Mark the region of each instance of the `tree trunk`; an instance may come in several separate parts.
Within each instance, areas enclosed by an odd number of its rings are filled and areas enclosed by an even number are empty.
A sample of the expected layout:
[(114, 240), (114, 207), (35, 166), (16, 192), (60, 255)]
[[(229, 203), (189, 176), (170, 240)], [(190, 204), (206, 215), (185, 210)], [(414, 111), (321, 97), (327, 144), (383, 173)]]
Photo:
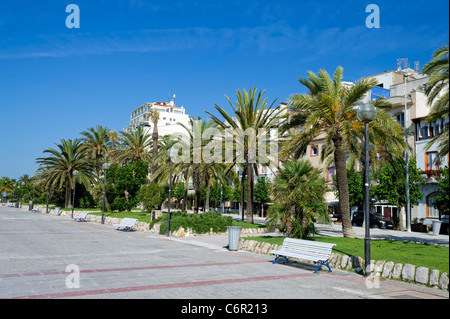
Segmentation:
[(247, 183), (248, 181), (247, 188), (247, 222), (249, 223), (253, 223), (253, 193), (254, 183), (253, 164), (248, 162), (247, 167)]
[(336, 178), (338, 186), (339, 202), (341, 213), (342, 218), (342, 222), (343, 236), (347, 238), (355, 238), (351, 222), (351, 216), (349, 200), (348, 182), (347, 175), (346, 158), (345, 153), (342, 147), (343, 142), (341, 135), (333, 139), (334, 144), (335, 148), (334, 155), (334, 159), (336, 171)]
[(201, 196), (201, 189), (200, 176), (200, 172), (198, 167), (195, 167), (193, 173), (193, 178), (195, 194), (194, 207), (194, 214), (198, 214), (199, 212), (199, 208)]
[(70, 180), (66, 180), (66, 186), (65, 203), (65, 208), (72, 208), (72, 204), (71, 195), (72, 194), (71, 189), (72, 191)]
[(210, 210), (210, 185), (207, 186), (206, 194), (205, 205), (205, 209), (204, 211), (206, 212)]
[(156, 170), (157, 166), (156, 159), (158, 155), (158, 132), (157, 121), (155, 121), (154, 124), (153, 132), (152, 137), (153, 141), (152, 156), (152, 172), (153, 174)]

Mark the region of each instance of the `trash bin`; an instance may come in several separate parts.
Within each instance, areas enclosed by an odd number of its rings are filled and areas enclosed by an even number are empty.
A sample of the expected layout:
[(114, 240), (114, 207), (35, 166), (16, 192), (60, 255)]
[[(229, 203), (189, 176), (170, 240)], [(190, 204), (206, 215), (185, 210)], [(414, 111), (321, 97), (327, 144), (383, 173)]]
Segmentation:
[(240, 235), (242, 227), (238, 226), (227, 226), (229, 238), (229, 242), (228, 249), (231, 250), (238, 250), (238, 246), (240, 238)]
[(439, 235), (440, 231), (440, 226), (441, 228), (442, 221), (438, 220), (433, 220), (432, 223), (432, 229), (433, 235)]
[(55, 215), (58, 216), (59, 216), (61, 212), (60, 211), (60, 207), (55, 207)]
[(17, 202), (19, 201), (15, 202), (14, 206), (15, 208), (19, 208), (19, 202)]
[(27, 210), (32, 211), (33, 207), (33, 201), (29, 201), (29, 209)]

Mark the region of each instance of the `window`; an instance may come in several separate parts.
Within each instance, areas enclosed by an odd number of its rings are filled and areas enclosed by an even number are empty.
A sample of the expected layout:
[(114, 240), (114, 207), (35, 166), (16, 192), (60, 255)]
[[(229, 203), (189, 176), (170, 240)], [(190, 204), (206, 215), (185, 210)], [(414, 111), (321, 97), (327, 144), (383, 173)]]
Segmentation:
[(425, 155), (425, 169), (428, 170), (435, 170), (439, 168), (437, 164), (438, 152), (436, 151), (432, 152), (426, 152)]
[(404, 113), (400, 113), (396, 115), (396, 121), (403, 127), (405, 127), (405, 124)]
[(327, 182), (331, 183), (335, 182), (333, 180), (333, 178), (335, 175), (335, 167), (328, 167), (327, 172)]
[(311, 156), (317, 156), (319, 152), (318, 148), (315, 146), (311, 146)]
[(435, 196), (439, 193), (432, 193), (428, 195), (426, 199), (426, 203), (427, 207), (426, 206), (427, 213), (427, 217), (434, 218), (439, 218), (439, 210), (434, 207), (434, 202)]
[(430, 137), (429, 134), (429, 127), (427, 126), (425, 126), (420, 128), (420, 136), (422, 139), (426, 139)]

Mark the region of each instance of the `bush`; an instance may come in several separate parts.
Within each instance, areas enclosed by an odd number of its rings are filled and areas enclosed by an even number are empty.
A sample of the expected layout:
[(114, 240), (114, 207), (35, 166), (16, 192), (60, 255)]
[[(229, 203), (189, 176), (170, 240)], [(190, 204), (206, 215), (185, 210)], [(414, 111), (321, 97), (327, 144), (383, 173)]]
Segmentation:
[[(172, 212), (170, 220), (170, 231), (174, 232), (182, 227), (185, 229), (189, 228), (197, 234), (209, 233), (211, 230), (216, 233), (223, 232), (227, 230), (226, 226), (231, 226), (233, 219), (230, 217), (224, 217), (218, 212), (206, 212), (202, 214), (195, 214), (191, 215), (184, 212)], [(164, 214), (159, 220), (163, 221), (160, 227), (160, 234), (165, 234), (167, 225), (167, 214)]]

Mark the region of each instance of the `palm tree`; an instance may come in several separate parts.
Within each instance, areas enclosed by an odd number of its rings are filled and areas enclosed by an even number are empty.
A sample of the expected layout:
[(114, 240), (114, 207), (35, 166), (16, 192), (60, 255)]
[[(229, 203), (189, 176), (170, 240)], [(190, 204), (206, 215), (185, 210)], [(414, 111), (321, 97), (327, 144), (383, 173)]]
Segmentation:
[(228, 169), (237, 164), (247, 176), (247, 221), (253, 224), (253, 198), (254, 174), (258, 172), (257, 167), (262, 164), (267, 166), (276, 164), (272, 162), (270, 157), (264, 156), (261, 148), (257, 148), (261, 142), (271, 138), (274, 142), (276, 138), (268, 135), (268, 130), (272, 128), (279, 119), (278, 116), (284, 109), (271, 109), (277, 99), (275, 99), (269, 107), (267, 103), (267, 98), (263, 100), (264, 91), (259, 92), (256, 96), (257, 89), (250, 88), (249, 92), (237, 90), (237, 101), (235, 106), (226, 95), (226, 97), (233, 110), (236, 119), (232, 118), (226, 111), (217, 105), (215, 107), (224, 119), (223, 121), (208, 112), (214, 122), (225, 131), (235, 138), (233, 161)]
[[(432, 106), (430, 114), (427, 119), (427, 123), (438, 121), (444, 122), (449, 116), (449, 46), (445, 45), (434, 52), (432, 61), (428, 62), (422, 69), (422, 73), (430, 76), (425, 91), (428, 97), (428, 104)], [(431, 139), (426, 145), (426, 149), (429, 149), (435, 142), (439, 141), (439, 155), (442, 157), (449, 153), (449, 130), (444, 130)]]
[(86, 131), (79, 133), (84, 136), (83, 141), (87, 150), (95, 160), (95, 168), (98, 179), (99, 177), (100, 179), (101, 163), (102, 158), (106, 155), (110, 148), (110, 140), (109, 135), (110, 129), (107, 128), (100, 125), (97, 125), (95, 129), (94, 128), (90, 128)]
[(95, 175), (94, 171), (95, 165), (85, 147), (80, 139), (70, 140), (62, 139), (60, 144), (56, 144), (57, 148), (50, 148), (43, 151), (43, 153), (47, 153), (51, 156), (45, 157), (37, 158), (37, 162), (40, 166), (36, 172), (40, 172), (40, 179), (46, 182), (46, 187), (51, 188), (60, 189), (65, 187), (65, 207), (68, 208), (72, 207), (71, 190), (73, 185), (74, 177), (73, 173), (76, 169), (79, 172), (78, 181), (84, 184), (88, 190), (91, 184), (95, 179)]
[(153, 173), (156, 169), (157, 168), (156, 159), (158, 155), (158, 123), (160, 115), (160, 114), (157, 109), (153, 109), (151, 114), (150, 116), (151, 120), (153, 123), (153, 131), (152, 138), (153, 142), (152, 151), (152, 161), (151, 172)]
[(117, 157), (114, 158), (122, 163), (129, 163), (140, 159), (147, 162), (151, 161), (151, 155), (148, 151), (151, 144), (151, 138), (149, 134), (141, 127), (137, 127), (137, 129), (131, 132), (120, 132), (122, 136), (120, 146), (116, 149), (114, 153)]
[(276, 204), (270, 207), (268, 213), (268, 225), (276, 227), (279, 222), (291, 237), (301, 238), (305, 238), (314, 232), (314, 219), (318, 219), (323, 222), (329, 219), (324, 197), (327, 190), (326, 181), (321, 175), (321, 171), (315, 168), (307, 161), (301, 159), (297, 159), (285, 163), (276, 176), (271, 187), (271, 194), (276, 200)]
[[(314, 138), (320, 137), (325, 139), (325, 146), (322, 152), (322, 159), (332, 155), (336, 171), (336, 179), (338, 187), (339, 201), (343, 221), (342, 225), (344, 237), (354, 238), (354, 234), (351, 223), (347, 175), (346, 152), (360, 156), (362, 148), (359, 146), (364, 139), (364, 124), (357, 119), (355, 106), (377, 83), (375, 79), (363, 79), (350, 87), (342, 85), (343, 71), (342, 67), (337, 67), (332, 80), (326, 70), (320, 70), (317, 75), (309, 70), (307, 78), (300, 78), (299, 82), (309, 89), (308, 94), (296, 94), (290, 97), (291, 116), (293, 120), (287, 127), (292, 128), (302, 128), (294, 132), (284, 145), (281, 154), (282, 158), (287, 159), (293, 154), (297, 155), (305, 152), (306, 148)], [(400, 157), (405, 145), (402, 129), (398, 123), (381, 108), (387, 108), (391, 105), (383, 100), (371, 101), (378, 109), (377, 118), (370, 123), (370, 142), (374, 147), (372, 152), (373, 156), (372, 164), (376, 164), (375, 153), (382, 145), (386, 151), (396, 157)]]
[(118, 138), (117, 131), (113, 130), (115, 131), (109, 131), (108, 133), (109, 139), (111, 143), (110, 146), (110, 150), (111, 164), (115, 164), (115, 155), (116, 143), (118, 142)]

